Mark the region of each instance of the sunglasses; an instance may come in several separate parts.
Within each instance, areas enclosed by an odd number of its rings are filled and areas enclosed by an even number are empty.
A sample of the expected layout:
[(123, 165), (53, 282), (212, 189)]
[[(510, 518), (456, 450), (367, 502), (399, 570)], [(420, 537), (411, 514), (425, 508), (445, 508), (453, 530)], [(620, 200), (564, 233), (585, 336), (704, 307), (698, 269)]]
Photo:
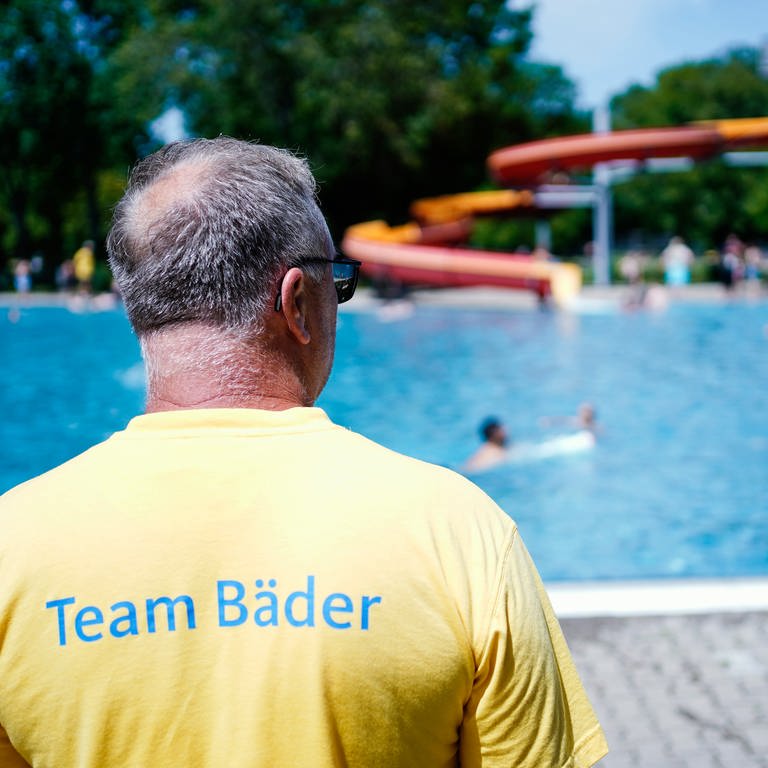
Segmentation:
[[(309, 263), (322, 263), (331, 264), (333, 268), (333, 280), (338, 304), (345, 303), (353, 297), (357, 286), (361, 262), (338, 255), (331, 259), (320, 257), (315, 257), (304, 259), (298, 264), (291, 266), (298, 266)], [(279, 311), (282, 305), (281, 296), (281, 291), (278, 291), (275, 303), (275, 310)]]

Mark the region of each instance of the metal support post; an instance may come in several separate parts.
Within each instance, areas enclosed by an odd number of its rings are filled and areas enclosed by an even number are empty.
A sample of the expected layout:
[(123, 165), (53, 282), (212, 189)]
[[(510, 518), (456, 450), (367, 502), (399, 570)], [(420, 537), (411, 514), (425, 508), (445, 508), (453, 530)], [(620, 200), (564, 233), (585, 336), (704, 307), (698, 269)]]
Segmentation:
[[(610, 169), (607, 163), (597, 163), (593, 170), (593, 182), (595, 193), (595, 202), (593, 210), (593, 260), (594, 280), (596, 284), (605, 285), (611, 283), (610, 264), (612, 241), (612, 200), (610, 182)], [(593, 115), (593, 132), (598, 133), (610, 132), (610, 115), (608, 109), (604, 107), (596, 110)]]
[(535, 247), (541, 247), (550, 252), (552, 251), (552, 244), (551, 227), (549, 219), (540, 218), (535, 220)]

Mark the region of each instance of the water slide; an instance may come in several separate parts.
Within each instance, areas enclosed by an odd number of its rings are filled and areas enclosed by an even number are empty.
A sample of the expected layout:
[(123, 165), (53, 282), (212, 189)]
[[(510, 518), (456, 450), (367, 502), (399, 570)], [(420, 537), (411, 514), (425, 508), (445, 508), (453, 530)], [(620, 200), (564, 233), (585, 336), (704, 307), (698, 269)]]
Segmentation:
[(706, 159), (733, 150), (758, 148), (768, 146), (768, 117), (756, 118), (706, 121), (675, 127), (629, 130), (587, 134), (531, 142), (498, 150), (490, 155), (487, 164), (492, 175), (500, 184), (527, 186), (558, 178), (559, 174), (588, 169), (601, 162), (632, 160), (640, 163), (657, 158), (685, 157), (697, 160)]
[(346, 231), (342, 244), (345, 253), (363, 262), (363, 273), (374, 279), (433, 286), (459, 286), (492, 285), (533, 291), (543, 298), (551, 297), (557, 304), (564, 304), (581, 289), (581, 270), (576, 265), (539, 259), (529, 255), (476, 250), (466, 246), (476, 217), (534, 211), (543, 204), (545, 186), (551, 192), (553, 182), (567, 191), (574, 172), (589, 171), (598, 163), (631, 163), (639, 166), (660, 158), (685, 158), (704, 160), (726, 152), (768, 147), (768, 117), (709, 121), (674, 127), (594, 133), (534, 141), (498, 150), (489, 155), (487, 166), (494, 180), (512, 189), (466, 193), (419, 200), (410, 206), (414, 222), (392, 228), (381, 220), (354, 225)]

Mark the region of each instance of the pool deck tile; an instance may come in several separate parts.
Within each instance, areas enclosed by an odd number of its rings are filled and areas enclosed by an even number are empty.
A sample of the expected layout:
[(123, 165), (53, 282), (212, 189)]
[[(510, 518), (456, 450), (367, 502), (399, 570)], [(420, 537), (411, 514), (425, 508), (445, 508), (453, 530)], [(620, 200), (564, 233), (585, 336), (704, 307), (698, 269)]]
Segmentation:
[(605, 730), (611, 753), (598, 764), (603, 768), (768, 768), (768, 610), (730, 611), (724, 612), (629, 616), (561, 617), (562, 626), (585, 686)]

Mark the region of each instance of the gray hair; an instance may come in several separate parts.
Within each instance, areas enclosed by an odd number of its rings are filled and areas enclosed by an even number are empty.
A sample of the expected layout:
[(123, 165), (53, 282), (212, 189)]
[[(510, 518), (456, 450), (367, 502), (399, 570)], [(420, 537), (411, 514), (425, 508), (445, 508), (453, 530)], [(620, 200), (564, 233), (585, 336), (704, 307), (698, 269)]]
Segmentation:
[[(314, 256), (334, 257), (332, 241), (316, 199), (316, 184), (306, 162), (285, 150), (224, 137), (209, 140), (199, 139), (171, 143), (138, 163), (131, 173), (125, 194), (116, 207), (107, 243), (109, 262), (135, 332), (141, 336), (173, 324), (196, 322), (238, 332), (253, 331), (274, 302), (275, 283), (282, 271)], [(320, 277), (317, 266), (309, 274)]]

